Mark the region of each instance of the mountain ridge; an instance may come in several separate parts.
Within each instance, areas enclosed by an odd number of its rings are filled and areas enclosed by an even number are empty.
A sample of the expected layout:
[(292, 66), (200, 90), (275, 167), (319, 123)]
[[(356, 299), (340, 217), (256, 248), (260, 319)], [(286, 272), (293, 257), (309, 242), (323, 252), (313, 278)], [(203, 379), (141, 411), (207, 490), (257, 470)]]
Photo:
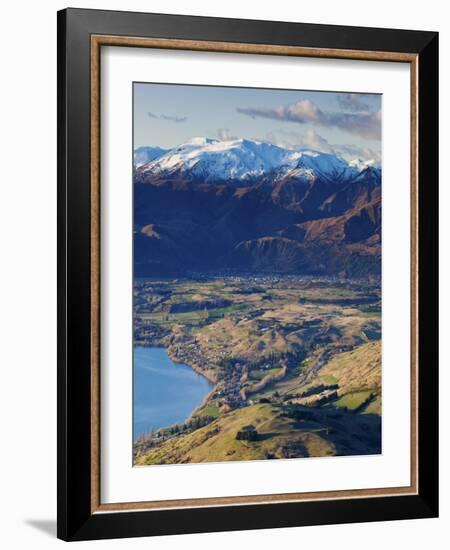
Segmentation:
[[(266, 142), (246, 139), (237, 139), (222, 141), (204, 137), (197, 137), (189, 140), (173, 148), (166, 149), (146, 147), (141, 147), (135, 151), (135, 165), (137, 173), (145, 179), (146, 175), (171, 177), (175, 174), (183, 174), (196, 177), (206, 183), (223, 181), (228, 182), (246, 182), (278, 170), (283, 177), (290, 172), (292, 176), (309, 180), (317, 176), (332, 182), (343, 179), (356, 178), (361, 171), (369, 166), (376, 167), (375, 160), (363, 162), (359, 159), (349, 162), (336, 155), (305, 148), (286, 148)], [(148, 162), (140, 162), (144, 157), (144, 152), (148, 154)], [(136, 156), (139, 152), (139, 163), (136, 162)]]
[(335, 155), (308, 150), (285, 149), (268, 143), (249, 140), (218, 141), (207, 138), (194, 138), (134, 168), (134, 228), (135, 272), (137, 276), (183, 275), (190, 271), (213, 271), (229, 269), (248, 271), (273, 271), (290, 273), (350, 276), (381, 276), (381, 168), (372, 164), (351, 163)]

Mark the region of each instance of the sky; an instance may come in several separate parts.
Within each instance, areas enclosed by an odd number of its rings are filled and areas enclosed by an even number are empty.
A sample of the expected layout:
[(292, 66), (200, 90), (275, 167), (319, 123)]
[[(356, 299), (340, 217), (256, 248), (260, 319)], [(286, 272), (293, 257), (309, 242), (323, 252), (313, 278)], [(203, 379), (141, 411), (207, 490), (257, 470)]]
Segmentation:
[(133, 83), (134, 109), (134, 148), (145, 146), (174, 147), (194, 137), (206, 137), (224, 140), (238, 138), (266, 141), (285, 147), (300, 147), (338, 154), (349, 160), (356, 159), (381, 161), (381, 95), (334, 92), (284, 90), (168, 84)]

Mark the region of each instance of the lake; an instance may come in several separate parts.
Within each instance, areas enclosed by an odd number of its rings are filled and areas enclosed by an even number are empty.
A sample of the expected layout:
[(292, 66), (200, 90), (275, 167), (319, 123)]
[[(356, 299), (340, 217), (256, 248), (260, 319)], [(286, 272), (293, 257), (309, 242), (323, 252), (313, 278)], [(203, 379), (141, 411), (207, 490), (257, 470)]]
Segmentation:
[(177, 423), (182, 424), (201, 403), (207, 394), (213, 389), (214, 385), (203, 376), (194, 371), (191, 367), (171, 360), (165, 348), (135, 346), (134, 351), (133, 418), (133, 436), (135, 440), (140, 434), (172, 425)]

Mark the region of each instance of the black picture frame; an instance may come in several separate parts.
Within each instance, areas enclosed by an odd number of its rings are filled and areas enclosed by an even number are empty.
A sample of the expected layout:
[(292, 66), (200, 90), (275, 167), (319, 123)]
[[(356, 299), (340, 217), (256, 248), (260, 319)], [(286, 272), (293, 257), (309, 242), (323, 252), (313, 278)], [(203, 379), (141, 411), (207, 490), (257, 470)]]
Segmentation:
[[(436, 517), (438, 510), (438, 33), (430, 32), (184, 16), (78, 9), (68, 9), (58, 12), (58, 424), (58, 537), (64, 540), (80, 540), (267, 528)], [(417, 55), (418, 103), (417, 107), (418, 145), (418, 364), (418, 404), (418, 491), (415, 495), (255, 504), (93, 513), (91, 503), (92, 472), (91, 447), (91, 270), (91, 207), (90, 88), (91, 35), (107, 35), (273, 45), (360, 51), (402, 52)]]

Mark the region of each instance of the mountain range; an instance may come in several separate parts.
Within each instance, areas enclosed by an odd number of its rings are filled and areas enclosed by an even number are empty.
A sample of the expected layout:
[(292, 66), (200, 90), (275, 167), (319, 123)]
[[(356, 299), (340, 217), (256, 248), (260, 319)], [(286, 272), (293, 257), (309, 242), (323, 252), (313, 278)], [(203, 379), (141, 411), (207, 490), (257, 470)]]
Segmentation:
[(296, 148), (284, 148), (269, 143), (243, 139), (224, 141), (198, 137), (172, 148), (140, 147), (134, 151), (134, 262), (135, 276), (181, 276), (193, 272), (212, 272), (225, 271), (287, 273), (348, 277), (379, 277), (381, 272), (381, 168), (376, 162), (357, 159), (349, 162), (334, 154)]

